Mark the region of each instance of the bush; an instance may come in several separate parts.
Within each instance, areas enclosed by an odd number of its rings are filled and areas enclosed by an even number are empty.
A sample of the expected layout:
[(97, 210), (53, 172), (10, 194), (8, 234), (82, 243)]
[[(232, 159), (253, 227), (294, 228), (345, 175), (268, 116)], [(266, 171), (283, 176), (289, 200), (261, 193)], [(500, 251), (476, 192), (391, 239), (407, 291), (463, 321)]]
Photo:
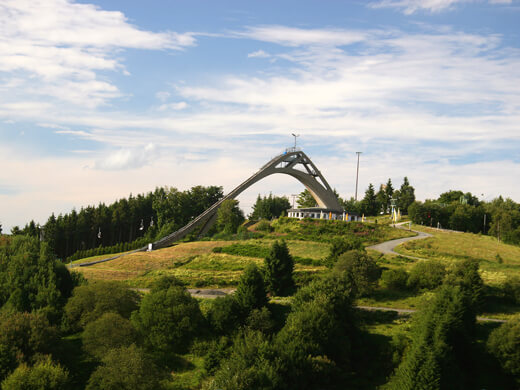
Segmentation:
[(235, 299), (242, 309), (247, 313), (254, 309), (258, 309), (266, 305), (268, 301), (265, 284), (263, 277), (259, 270), (254, 263), (250, 263), (245, 269), (239, 281), (235, 295)]
[(272, 232), (273, 230), (273, 229), (269, 221), (263, 219), (255, 226), (255, 230), (267, 232)]
[(428, 260), (426, 261), (420, 261), (411, 269), (407, 284), (410, 288), (418, 290), (423, 289), (428, 289), (432, 290), (441, 285), (444, 279), (446, 272), (445, 266), (440, 262), (432, 260)]
[(103, 358), (109, 350), (122, 347), (126, 347), (136, 342), (136, 333), (129, 320), (122, 317), (118, 314), (114, 313), (105, 313), (98, 319), (86, 325), (85, 329), (82, 335), (83, 346), (85, 351), (99, 359)]
[(490, 335), (487, 344), (488, 348), (493, 355), (498, 359), (505, 371), (515, 376), (516, 380), (520, 385), (520, 316), (516, 316), (493, 331)]
[(124, 347), (112, 350), (103, 358), (103, 364), (95, 370), (88, 381), (87, 390), (119, 390), (123, 389), (128, 390), (132, 389), (147, 390), (157, 390), (160, 386), (161, 374), (152, 360), (140, 349), (134, 345), (128, 347)]
[(327, 266), (332, 267), (337, 260), (340, 255), (348, 251), (355, 250), (362, 250), (363, 246), (361, 240), (354, 237), (346, 238), (342, 238), (336, 237), (338, 238), (333, 239), (329, 254), (327, 258), (326, 257), (326, 262)]
[(73, 296), (70, 298), (65, 307), (65, 312), (69, 325), (72, 330), (78, 330), (85, 327), (88, 323), (97, 319), (107, 312), (117, 313), (125, 318), (129, 318), (132, 312), (138, 308), (139, 294), (118, 282), (104, 282), (91, 283), (76, 287), (73, 292)]
[(68, 371), (58, 364), (53, 363), (48, 356), (37, 363), (32, 368), (23, 363), (8, 377), (2, 382), (1, 386), (2, 390), (64, 390), (69, 388), (68, 384), (69, 380), (68, 375)]
[(383, 286), (389, 289), (398, 291), (406, 289), (407, 285), (408, 278), (408, 274), (405, 270), (401, 268), (395, 269), (383, 270), (381, 277), (381, 282)]
[(147, 346), (165, 353), (177, 353), (186, 351), (195, 336), (200, 333), (200, 329), (204, 320), (199, 307), (197, 300), (190, 295), (182, 286), (172, 285), (166, 289), (154, 289), (143, 298), (139, 310), (132, 314), (132, 322), (145, 341)]
[(376, 284), (381, 274), (381, 270), (373, 259), (364, 252), (353, 250), (344, 253), (340, 256), (334, 266), (334, 270), (337, 272), (344, 272), (348, 274), (352, 281), (357, 295), (365, 295), (372, 291)]
[(242, 320), (242, 310), (240, 306), (233, 295), (228, 295), (224, 297), (219, 297), (213, 300), (207, 314), (207, 318), (211, 326), (217, 334), (223, 335), (232, 333), (240, 324)]

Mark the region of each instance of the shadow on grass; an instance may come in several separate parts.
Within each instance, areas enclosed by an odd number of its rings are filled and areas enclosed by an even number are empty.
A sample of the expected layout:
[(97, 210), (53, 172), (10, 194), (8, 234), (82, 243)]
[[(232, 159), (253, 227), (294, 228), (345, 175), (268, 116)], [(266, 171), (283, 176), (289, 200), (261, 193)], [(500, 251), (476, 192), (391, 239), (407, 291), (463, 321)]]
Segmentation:
[(421, 294), (414, 291), (404, 290), (396, 290), (381, 288), (375, 290), (367, 297), (377, 302), (384, 302), (404, 300), (410, 298), (418, 297)]

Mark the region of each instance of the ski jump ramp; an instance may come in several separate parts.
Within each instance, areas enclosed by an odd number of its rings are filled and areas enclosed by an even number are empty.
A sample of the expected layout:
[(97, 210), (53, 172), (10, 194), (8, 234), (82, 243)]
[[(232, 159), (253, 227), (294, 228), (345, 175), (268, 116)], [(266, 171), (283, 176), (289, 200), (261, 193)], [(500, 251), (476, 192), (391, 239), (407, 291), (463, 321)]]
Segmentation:
[[(309, 191), (316, 201), (319, 207), (335, 210), (343, 210), (336, 196), (324, 177), (307, 155), (299, 148), (294, 147), (287, 149), (281, 154), (273, 158), (263, 166), (254, 174), (221, 199), (180, 229), (160, 239), (152, 244), (152, 248), (157, 249), (166, 247), (183, 238), (198, 228), (200, 228), (199, 235), (204, 235), (216, 221), (218, 209), (225, 200), (234, 199), (251, 186), (264, 178), (273, 174), (284, 174), (292, 176), (303, 184)], [(111, 260), (132, 253), (149, 250), (147, 246), (121, 255), (89, 263), (83, 263), (78, 266), (85, 266)]]

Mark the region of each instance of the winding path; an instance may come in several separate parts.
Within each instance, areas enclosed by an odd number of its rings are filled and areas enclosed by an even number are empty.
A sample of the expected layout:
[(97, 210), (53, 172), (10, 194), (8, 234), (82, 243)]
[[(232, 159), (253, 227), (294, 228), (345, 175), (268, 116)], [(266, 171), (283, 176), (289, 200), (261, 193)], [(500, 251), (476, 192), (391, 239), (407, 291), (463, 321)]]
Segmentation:
[[(406, 242), (416, 240), (423, 239), (433, 236), (430, 234), (418, 231), (412, 230), (413, 232), (417, 233), (417, 236), (410, 237), (392, 240), (388, 241), (378, 244), (367, 247), (365, 248), (377, 251), (384, 254), (392, 254), (418, 260), (425, 260), (422, 258), (416, 257), (400, 254), (393, 249), (399, 245)], [(396, 228), (402, 228), (401, 226), (409, 223), (405, 222), (405, 223), (398, 224)]]

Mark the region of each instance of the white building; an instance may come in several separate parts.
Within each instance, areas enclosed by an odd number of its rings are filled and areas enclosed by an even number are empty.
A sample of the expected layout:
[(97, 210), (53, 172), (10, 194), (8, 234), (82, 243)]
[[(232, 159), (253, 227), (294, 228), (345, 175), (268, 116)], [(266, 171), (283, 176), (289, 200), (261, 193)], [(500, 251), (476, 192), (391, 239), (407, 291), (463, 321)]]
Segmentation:
[(361, 217), (355, 214), (350, 214), (343, 210), (335, 210), (323, 208), (315, 207), (308, 208), (292, 208), (287, 210), (287, 216), (293, 218), (304, 219), (302, 218), (325, 219), (349, 221), (361, 221)]

